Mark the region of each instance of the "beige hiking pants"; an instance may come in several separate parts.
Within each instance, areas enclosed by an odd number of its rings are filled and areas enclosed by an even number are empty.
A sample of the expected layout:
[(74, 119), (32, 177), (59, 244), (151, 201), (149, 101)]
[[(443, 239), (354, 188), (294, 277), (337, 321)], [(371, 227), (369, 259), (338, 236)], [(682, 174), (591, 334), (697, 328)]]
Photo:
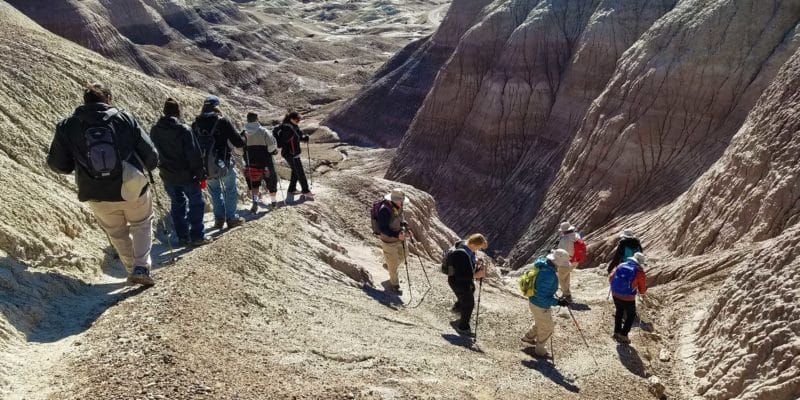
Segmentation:
[(106, 231), (113, 246), (119, 255), (122, 262), (129, 271), (136, 266), (151, 267), (152, 225), (153, 210), (152, 205), (151, 191), (147, 190), (145, 194), (135, 201), (107, 202), (89, 202), (99, 224)]
[(525, 335), (527, 339), (535, 339), (536, 341), (535, 352), (539, 355), (547, 355), (546, 344), (555, 330), (550, 309), (541, 308), (529, 302), (528, 303), (529, 307), (534, 319), (534, 322), (530, 329)]
[(561, 287), (562, 296), (570, 296), (571, 294), (570, 282), (571, 272), (577, 267), (577, 263), (571, 263), (570, 267), (557, 267), (557, 273), (560, 289)]
[(405, 260), (404, 248), (402, 240), (397, 242), (389, 243), (381, 242), (386, 266), (388, 267), (390, 285), (399, 286), (398, 268)]

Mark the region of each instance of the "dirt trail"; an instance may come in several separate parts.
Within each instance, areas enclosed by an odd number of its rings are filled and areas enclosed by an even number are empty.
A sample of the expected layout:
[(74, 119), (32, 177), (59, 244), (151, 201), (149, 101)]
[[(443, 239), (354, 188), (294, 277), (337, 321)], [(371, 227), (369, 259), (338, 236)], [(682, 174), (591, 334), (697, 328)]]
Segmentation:
[[(531, 322), (525, 301), (512, 293), (514, 289), (497, 280), (483, 284), (478, 345), (456, 335), (448, 323), (456, 317), (448, 311), (454, 300), (443, 276), (437, 271), (436, 259), (413, 256), (409, 262), (415, 304), (427, 286), (420, 262), (425, 266), (433, 287), (419, 308), (402, 307), (409, 297), (405, 269), (400, 277), (406, 293), (402, 299), (384, 294), (381, 284), (387, 277), (366, 220), (366, 202), (396, 184), (373, 177), (385, 162), (386, 153), (347, 148), (348, 159), (335, 170), (316, 178), (318, 199), (260, 215), (244, 227), (228, 232), (210, 245), (187, 254), (175, 264), (155, 271), (158, 285), (119, 302), (90, 324), (52, 343), (32, 342), (10, 353), (22, 362), (12, 371), (13, 383), (9, 399), (214, 399), (353, 398), (376, 399), (429, 398), (449, 399), (584, 398), (599, 399), (648, 398), (645, 377), (659, 345), (635, 330), (633, 347), (617, 346), (609, 337), (611, 306), (606, 297), (605, 278), (592, 271), (577, 271), (573, 280), (577, 294), (573, 312), (590, 341), (591, 351), (586, 348), (567, 313), (556, 315), (555, 362), (534, 359), (519, 340)], [(411, 221), (422, 241), (413, 251), (423, 255), (450, 239), (444, 227), (438, 224), (423, 193), (408, 189), (412, 196)], [(81, 294), (84, 303), (62, 303), (74, 316), (92, 312), (94, 300), (106, 298), (102, 292)]]

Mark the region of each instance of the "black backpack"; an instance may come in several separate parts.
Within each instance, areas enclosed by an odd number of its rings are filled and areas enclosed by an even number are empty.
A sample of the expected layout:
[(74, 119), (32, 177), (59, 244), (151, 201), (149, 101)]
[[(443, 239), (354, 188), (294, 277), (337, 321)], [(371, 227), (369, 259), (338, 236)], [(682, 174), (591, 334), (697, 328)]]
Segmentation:
[(444, 251), (442, 259), (441, 268), (441, 272), (449, 276), (452, 276), (456, 273), (452, 264), (452, 256), (457, 252), (465, 252), (462, 247), (466, 243), (462, 240), (458, 240), (453, 246)]
[(122, 159), (116, 139), (116, 134), (112, 122), (114, 117), (120, 112), (116, 109), (110, 109), (104, 118), (97, 123), (88, 126), (84, 126), (84, 132), (83, 136), (86, 146), (86, 169), (90, 176), (95, 179), (107, 179), (120, 177), (122, 173)]
[(220, 151), (216, 136), (217, 128), (221, 118), (217, 118), (210, 130), (202, 129), (199, 122), (195, 121), (192, 128), (200, 148), (204, 168), (208, 179), (218, 179), (227, 175), (229, 171), (227, 163), (223, 159), (219, 157)]

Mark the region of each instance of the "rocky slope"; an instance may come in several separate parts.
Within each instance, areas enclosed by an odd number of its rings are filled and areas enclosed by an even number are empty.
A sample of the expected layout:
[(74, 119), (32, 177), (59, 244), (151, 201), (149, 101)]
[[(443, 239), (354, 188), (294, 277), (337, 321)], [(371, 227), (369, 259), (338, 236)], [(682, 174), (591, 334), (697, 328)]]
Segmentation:
[(245, 2), (196, 0), (186, 1), (128, 0), (122, 1), (30, 0), (11, 0), (10, 3), (51, 31), (117, 61), (151, 75), (175, 80), (181, 83), (233, 98), (260, 110), (279, 112), (287, 107), (311, 111), (352, 95), (379, 66), (408, 41), (428, 35), (438, 21), (439, 11), (447, 2), (421, 1), (396, 3), (370, 0), (341, 2), (264, 0)]

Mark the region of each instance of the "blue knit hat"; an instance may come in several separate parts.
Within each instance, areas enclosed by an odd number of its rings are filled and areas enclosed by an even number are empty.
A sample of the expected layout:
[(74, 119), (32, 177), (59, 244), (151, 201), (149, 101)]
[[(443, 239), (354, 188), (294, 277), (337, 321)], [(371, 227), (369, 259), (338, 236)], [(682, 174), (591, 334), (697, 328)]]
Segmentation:
[(204, 106), (219, 106), (220, 102), (220, 99), (216, 96), (212, 95), (208, 95), (204, 103)]

